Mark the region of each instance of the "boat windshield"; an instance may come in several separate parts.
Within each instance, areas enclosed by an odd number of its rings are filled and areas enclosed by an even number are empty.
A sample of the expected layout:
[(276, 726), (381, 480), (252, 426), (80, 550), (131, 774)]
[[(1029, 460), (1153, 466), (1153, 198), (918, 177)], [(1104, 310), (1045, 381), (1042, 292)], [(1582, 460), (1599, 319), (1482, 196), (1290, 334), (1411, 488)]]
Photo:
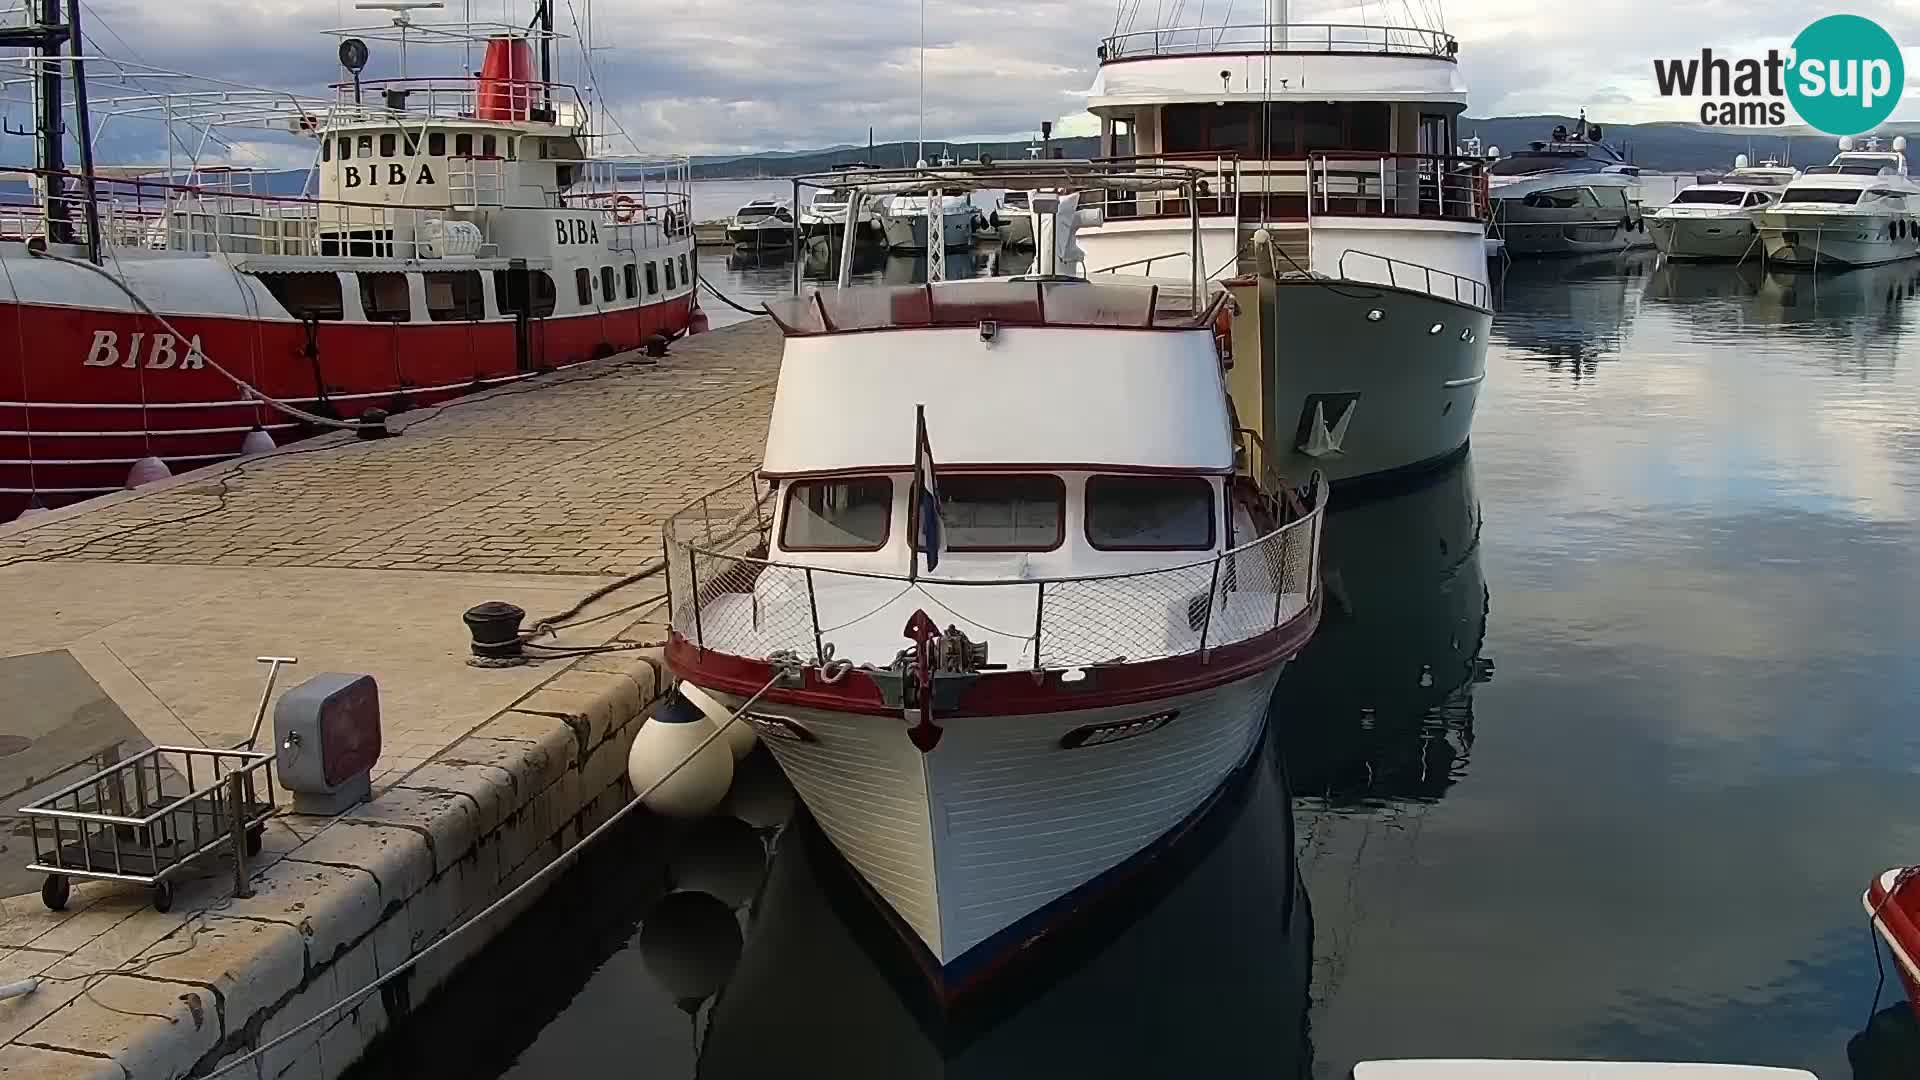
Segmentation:
[(746, 221), (761, 219), (774, 216), (776, 208), (769, 205), (748, 205), (740, 208), (736, 215), (739, 220)]
[(1790, 187), (1780, 196), (1779, 205), (1803, 204), (1853, 205), (1857, 203), (1862, 192), (1858, 189), (1846, 189), (1799, 187)]
[(1495, 175), (1520, 175), (1543, 172), (1601, 172), (1608, 164), (1583, 155), (1567, 153), (1518, 153), (1493, 163), (1488, 170)]
[(1698, 204), (1739, 205), (1745, 197), (1745, 192), (1695, 188), (1680, 191), (1673, 200), (1675, 204)]
[(1873, 176), (1894, 171), (1889, 166), (1877, 164), (1856, 164), (1837, 164), (1809, 166), (1806, 171), (1810, 174), (1819, 174), (1832, 175), (1836, 174)]

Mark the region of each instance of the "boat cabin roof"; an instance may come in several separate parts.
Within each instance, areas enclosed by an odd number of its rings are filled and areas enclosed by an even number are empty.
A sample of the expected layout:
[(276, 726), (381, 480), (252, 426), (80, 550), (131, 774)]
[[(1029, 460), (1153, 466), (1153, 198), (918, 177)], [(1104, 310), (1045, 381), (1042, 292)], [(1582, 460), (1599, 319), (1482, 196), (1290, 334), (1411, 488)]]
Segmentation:
[(903, 286), (878, 286), (816, 291), (804, 296), (768, 301), (765, 308), (788, 338), (868, 331), (961, 327), (975, 328), (988, 321), (1001, 326), (1067, 327), (1142, 330), (1190, 330), (1209, 326), (1226, 293), (1219, 293), (1206, 308), (1196, 311), (1190, 294), (1156, 285), (1093, 283), (1081, 279), (1036, 277), (993, 280), (965, 280)]

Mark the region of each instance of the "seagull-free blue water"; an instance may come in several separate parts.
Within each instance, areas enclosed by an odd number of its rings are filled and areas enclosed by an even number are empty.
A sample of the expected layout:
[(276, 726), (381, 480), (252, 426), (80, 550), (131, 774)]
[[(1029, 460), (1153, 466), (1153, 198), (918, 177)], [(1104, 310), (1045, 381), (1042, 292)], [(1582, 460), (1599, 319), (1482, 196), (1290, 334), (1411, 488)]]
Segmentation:
[[(1830, 1080), (1920, 1076), (1920, 1041), (1891, 975), (1881, 990), (1859, 895), (1875, 872), (1920, 857), (1920, 262), (1819, 276), (1731, 266), (1662, 265), (1650, 253), (1514, 265), (1506, 272), (1470, 458), (1414, 488), (1339, 509), (1329, 525), (1327, 614), (1319, 635), (1281, 681), (1264, 754), (1168, 873), (1128, 892), (1040, 968), (950, 1023), (932, 1014), (835, 856), (803, 817), (782, 831), (711, 821), (690, 832), (641, 821), (603, 846), (363, 1066), (362, 1076), (934, 1077), (1219, 1076), (1344, 1077), (1358, 1059), (1426, 1055), (1697, 1059), (1799, 1066)], [(719, 252), (702, 259), (710, 281), (742, 299), (780, 289), (791, 268), (730, 267)]]

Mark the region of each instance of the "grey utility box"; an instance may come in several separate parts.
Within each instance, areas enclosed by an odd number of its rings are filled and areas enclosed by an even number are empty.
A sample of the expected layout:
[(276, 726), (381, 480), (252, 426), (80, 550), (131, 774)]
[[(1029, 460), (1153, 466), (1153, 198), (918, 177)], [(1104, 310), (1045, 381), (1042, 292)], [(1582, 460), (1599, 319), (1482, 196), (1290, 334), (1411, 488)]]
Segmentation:
[(332, 815), (371, 797), (370, 774), (382, 748), (377, 684), (372, 676), (364, 674), (322, 673), (286, 691), (276, 704), (274, 715), (277, 751), (277, 769), (281, 784), (294, 795), (293, 810), (300, 814)]

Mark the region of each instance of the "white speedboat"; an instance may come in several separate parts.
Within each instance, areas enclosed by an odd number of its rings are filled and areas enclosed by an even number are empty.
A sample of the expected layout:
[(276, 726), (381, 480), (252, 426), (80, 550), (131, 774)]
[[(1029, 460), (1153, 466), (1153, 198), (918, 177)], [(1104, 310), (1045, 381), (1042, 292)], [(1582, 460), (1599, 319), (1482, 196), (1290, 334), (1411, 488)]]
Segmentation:
[[(955, 995), (1186, 832), (1259, 745), (1279, 674), (1317, 627), (1324, 481), (1298, 492), (1250, 472), (1255, 448), (1235, 429), (1219, 337), (1225, 292), (1176, 295), (1157, 283), (1091, 282), (1073, 275), (1079, 214), (1070, 195), (1045, 222), (1036, 277), (831, 288), (768, 304), (786, 348), (760, 470), (671, 518), (664, 529), (672, 616), (667, 661), (675, 675), (730, 711), (761, 695), (746, 714), (828, 836), (920, 951), (938, 991)], [(1192, 187), (1192, 172), (1046, 162), (1023, 179), (1000, 167), (977, 169), (977, 186), (1076, 190), (1119, 184)], [(924, 169), (876, 173), (875, 187), (914, 191)], [(1153, 423), (1114, 424), (1152, 401)]]
[[(1127, 25), (1103, 41), (1087, 105), (1100, 122), (1102, 156), (1184, 163), (1205, 171), (1197, 199), (1188, 201), (1149, 192), (1116, 194), (1104, 204), (1104, 222), (1081, 232), (1089, 274), (1223, 282), (1253, 271), (1258, 293), (1236, 289), (1247, 315), (1234, 327), (1239, 373), (1264, 380), (1264, 392), (1240, 403), (1242, 419), (1259, 411), (1273, 467), (1293, 477), (1321, 470), (1338, 486), (1436, 467), (1464, 453), (1485, 368), (1491, 314), (1485, 239), (1484, 160), (1451, 155), (1467, 97), (1454, 39), (1441, 29), (1416, 26), (1334, 26), (1251, 20), (1222, 4), (1203, 27), (1175, 13), (1162, 26)], [(1200, 266), (1194, 267), (1183, 243), (1192, 218), (1202, 231)]]
[(1717, 180), (1693, 185), (1678, 191), (1672, 202), (1646, 215), (1648, 230), (1659, 250), (1672, 259), (1739, 259), (1758, 252), (1759, 241), (1753, 214), (1774, 202), (1786, 186), (1800, 175), (1796, 169), (1770, 161), (1751, 167), (1745, 155), (1739, 155), (1731, 172)]
[(1504, 241), (1506, 253), (1517, 256), (1583, 254), (1622, 250), (1651, 243), (1641, 211), (1639, 168), (1603, 140), (1601, 127), (1587, 123), (1583, 113), (1571, 131), (1564, 125), (1556, 125), (1549, 140), (1531, 142), (1528, 148), (1495, 161), (1488, 172), (1493, 233)]
[(755, 249), (790, 249), (793, 241), (795, 221), (791, 208), (785, 200), (774, 198), (757, 198), (741, 206), (728, 224), (727, 237), (736, 248)]
[(1920, 256), (1920, 186), (1908, 177), (1905, 137), (1895, 137), (1890, 151), (1881, 150), (1877, 139), (1868, 138), (1858, 150), (1850, 137), (1841, 139), (1841, 152), (1826, 166), (1811, 166), (1782, 191), (1776, 202), (1756, 213), (1756, 225), (1768, 260), (1795, 266), (1871, 266)]
[[(928, 202), (933, 196), (927, 193), (904, 193), (894, 195), (885, 205), (882, 222), (888, 247), (896, 251), (921, 251), (927, 249)], [(943, 243), (946, 250), (964, 250), (972, 247), (977, 211), (968, 192), (943, 190), (940, 195)]]
[[(799, 214), (799, 226), (806, 237), (826, 237), (835, 251), (840, 249), (847, 216), (850, 193), (846, 187), (830, 187), (816, 190)], [(879, 206), (865, 207), (856, 223), (858, 246), (863, 248), (882, 244), (885, 235)], [(851, 176), (853, 168), (866, 167), (847, 167)]]

